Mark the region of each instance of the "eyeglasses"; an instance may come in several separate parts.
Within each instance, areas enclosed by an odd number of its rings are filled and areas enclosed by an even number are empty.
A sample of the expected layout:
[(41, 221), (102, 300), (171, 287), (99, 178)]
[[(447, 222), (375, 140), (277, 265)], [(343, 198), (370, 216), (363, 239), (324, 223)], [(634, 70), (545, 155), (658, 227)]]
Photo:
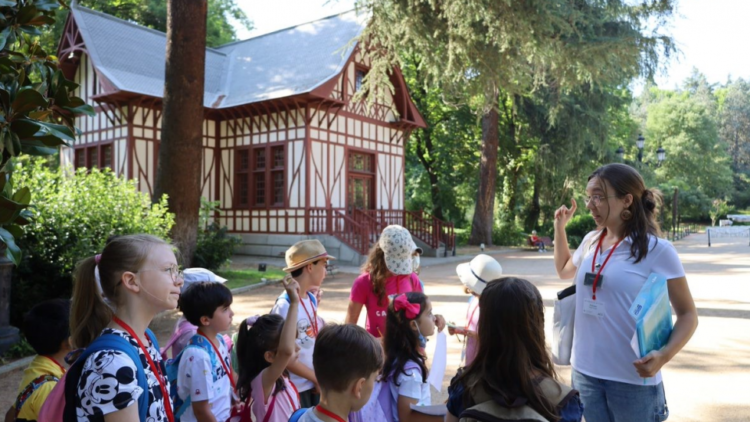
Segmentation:
[(602, 201), (610, 198), (614, 198), (617, 196), (606, 196), (595, 195), (588, 197), (584, 198), (584, 201), (587, 206), (593, 201), (594, 205), (598, 207), (599, 206), (600, 206)]
[(163, 268), (141, 269), (137, 272), (148, 271), (157, 271), (168, 272), (174, 283), (179, 279), (184, 280), (184, 272), (178, 266), (174, 265), (167, 268)]

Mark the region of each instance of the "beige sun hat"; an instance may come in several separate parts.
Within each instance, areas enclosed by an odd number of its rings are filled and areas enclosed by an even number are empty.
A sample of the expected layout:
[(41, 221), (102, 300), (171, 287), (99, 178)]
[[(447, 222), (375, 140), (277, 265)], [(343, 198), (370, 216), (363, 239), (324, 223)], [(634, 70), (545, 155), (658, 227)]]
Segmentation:
[(415, 251), (422, 253), (422, 249), (415, 244), (409, 231), (400, 225), (391, 225), (384, 228), (378, 241), (378, 244), (383, 251), (386, 265), (389, 271), (397, 275), (410, 275), (413, 271), (412, 256)]
[(321, 259), (337, 259), (333, 256), (329, 255), (320, 241), (316, 239), (304, 240), (296, 243), (286, 251), (285, 256), (287, 267), (282, 270), (286, 272), (292, 272), (297, 269), (311, 263)]
[(488, 282), (502, 277), (503, 273), (501, 265), (493, 258), (484, 254), (480, 254), (467, 263), (459, 264), (456, 269), (459, 278), (463, 284), (477, 294), (481, 294)]

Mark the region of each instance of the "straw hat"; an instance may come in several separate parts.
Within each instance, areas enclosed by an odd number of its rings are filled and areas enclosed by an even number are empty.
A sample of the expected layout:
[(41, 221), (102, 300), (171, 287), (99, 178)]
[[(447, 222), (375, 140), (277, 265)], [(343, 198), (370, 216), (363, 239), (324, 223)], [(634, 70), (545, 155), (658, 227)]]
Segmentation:
[(315, 261), (322, 259), (337, 259), (334, 257), (329, 255), (320, 241), (316, 239), (304, 240), (296, 243), (286, 251), (285, 258), (287, 266), (283, 271), (288, 272), (292, 272)]
[(484, 254), (480, 254), (467, 263), (459, 264), (456, 269), (459, 278), (463, 284), (477, 294), (481, 294), (488, 282), (502, 277), (503, 273), (501, 265), (493, 258)]

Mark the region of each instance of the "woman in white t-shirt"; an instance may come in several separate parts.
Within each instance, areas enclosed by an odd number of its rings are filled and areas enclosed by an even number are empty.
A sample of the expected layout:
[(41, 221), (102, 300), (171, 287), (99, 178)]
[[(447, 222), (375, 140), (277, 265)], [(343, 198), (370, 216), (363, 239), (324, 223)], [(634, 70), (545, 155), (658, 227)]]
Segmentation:
[[(667, 420), (668, 413), (660, 369), (680, 351), (693, 335), (698, 323), (697, 313), (679, 257), (671, 243), (658, 237), (660, 231), (655, 220), (660, 193), (646, 189), (642, 178), (636, 170), (624, 164), (608, 164), (594, 171), (588, 179), (586, 205), (599, 228), (586, 236), (574, 254), (569, 251), (565, 226), (578, 208), (574, 199), (571, 208), (562, 205), (555, 213), (555, 265), (561, 280), (575, 277), (576, 299), (575, 332), (571, 362), (573, 387), (579, 390), (583, 402), (585, 419), (589, 422)], [(627, 312), (648, 276), (653, 272), (667, 277), (670, 302), (677, 316), (673, 331), (666, 346), (641, 358), (636, 355), (630, 344), (635, 331), (635, 321)]]

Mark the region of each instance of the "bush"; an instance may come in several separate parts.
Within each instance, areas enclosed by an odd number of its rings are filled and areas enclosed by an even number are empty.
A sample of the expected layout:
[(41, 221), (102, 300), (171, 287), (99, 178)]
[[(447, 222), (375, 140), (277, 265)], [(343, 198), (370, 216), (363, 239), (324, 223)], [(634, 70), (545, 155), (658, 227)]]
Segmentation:
[(201, 197), (201, 207), (199, 215), (199, 226), (196, 249), (192, 262), (194, 267), (201, 267), (215, 271), (219, 269), (225, 264), (229, 262), (237, 246), (242, 243), (241, 239), (235, 236), (229, 235), (227, 227), (221, 227), (216, 221), (209, 222), (212, 216), (218, 212), (219, 201), (210, 202)]
[(576, 248), (579, 246), (586, 234), (595, 229), (596, 229), (596, 224), (593, 218), (590, 214), (581, 214), (573, 217), (568, 223), (566, 227), (566, 232), (570, 248)]
[(524, 232), (522, 228), (511, 222), (501, 222), (493, 227), (492, 239), (494, 245), (501, 246), (516, 246), (525, 244), (527, 236)]
[(36, 219), (25, 228), (25, 233), (18, 243), (24, 253), (22, 261), (13, 276), (11, 315), (12, 324), (17, 325), (22, 321), (23, 313), (36, 303), (46, 299), (61, 297), (70, 297), (72, 284), (72, 271), (77, 261), (102, 251), (108, 236), (145, 233), (167, 239), (175, 217), (167, 211), (166, 196), (157, 204), (152, 204), (148, 195), (137, 190), (135, 181), (117, 177), (107, 169), (103, 171), (79, 169), (75, 174), (69, 174), (72, 169), (50, 170), (41, 158), (17, 163), (14, 175), (17, 186), (30, 188), (35, 206)]

